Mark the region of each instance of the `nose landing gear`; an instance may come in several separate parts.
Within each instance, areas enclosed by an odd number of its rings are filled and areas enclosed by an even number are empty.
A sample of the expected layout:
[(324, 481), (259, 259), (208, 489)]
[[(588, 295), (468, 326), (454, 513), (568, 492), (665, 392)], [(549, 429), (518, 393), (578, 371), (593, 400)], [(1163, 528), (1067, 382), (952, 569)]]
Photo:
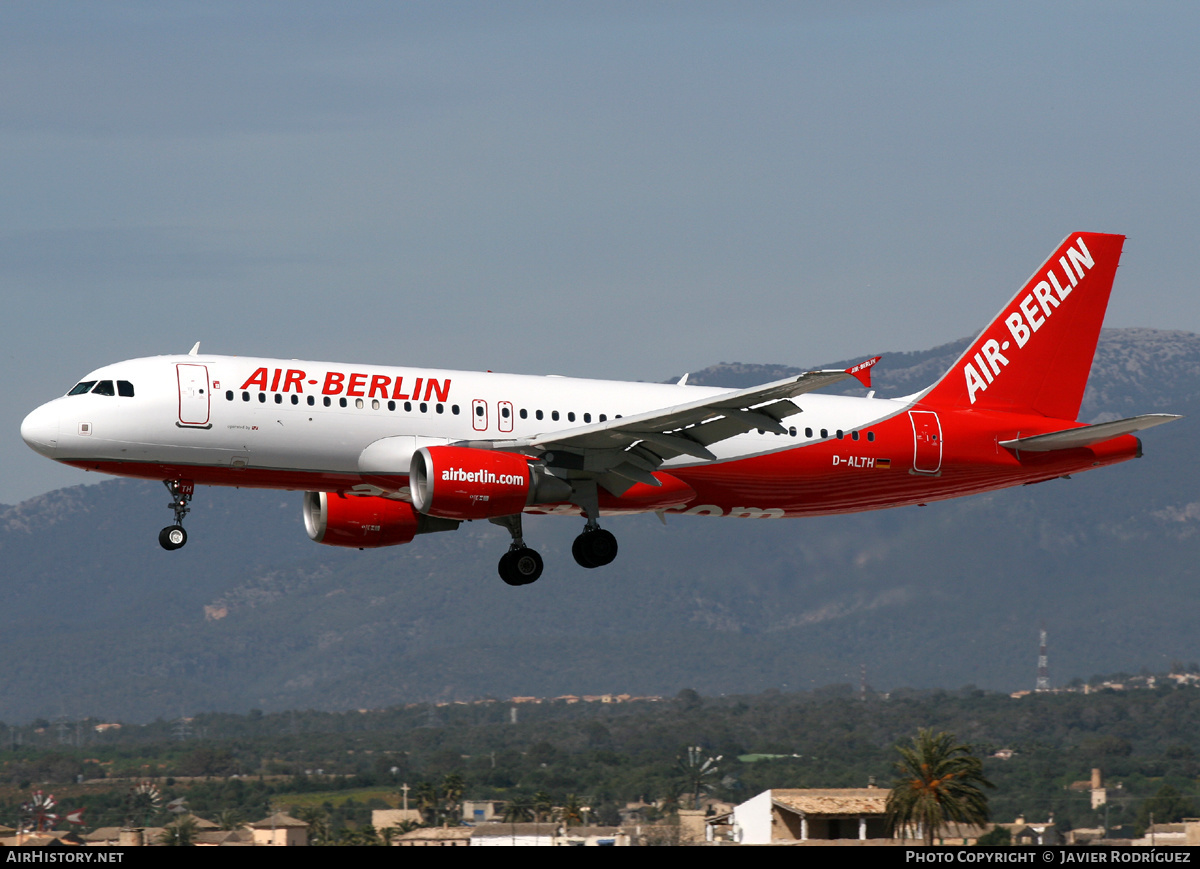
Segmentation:
[(187, 534), (182, 524), (184, 518), (190, 510), (189, 503), (194, 493), (194, 483), (189, 480), (168, 480), (163, 482), (172, 496), (172, 502), (167, 506), (174, 511), (174, 524), (163, 528), (159, 534), (159, 542), (163, 549), (173, 551), (184, 546), (187, 541)]

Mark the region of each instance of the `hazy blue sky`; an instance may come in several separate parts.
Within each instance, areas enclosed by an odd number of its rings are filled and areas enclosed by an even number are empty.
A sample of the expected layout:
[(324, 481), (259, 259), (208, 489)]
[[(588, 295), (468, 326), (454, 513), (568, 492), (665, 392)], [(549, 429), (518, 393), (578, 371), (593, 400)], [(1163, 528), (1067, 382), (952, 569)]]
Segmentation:
[(1200, 189), (1200, 5), (1180, 2), (496, 3), (6, 3), (0, 3), (0, 279), (5, 395), (0, 423), (0, 503), (91, 478), (33, 455), (18, 439), (22, 415), (104, 362), (187, 350), (197, 339), (211, 352), (656, 380), (723, 360), (807, 364), (892, 350), (922, 349), (977, 331), (1070, 230), (1098, 230), (1130, 235), (1107, 323), (1200, 331), (1196, 230)]

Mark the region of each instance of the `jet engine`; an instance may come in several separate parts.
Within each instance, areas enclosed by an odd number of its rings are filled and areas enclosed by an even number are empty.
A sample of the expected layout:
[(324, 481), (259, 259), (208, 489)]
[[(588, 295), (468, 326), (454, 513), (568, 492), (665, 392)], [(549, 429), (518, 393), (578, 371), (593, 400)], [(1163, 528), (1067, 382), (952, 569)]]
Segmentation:
[(518, 454), (466, 447), (434, 446), (419, 449), (413, 456), (410, 471), (410, 485), (414, 507), (422, 514), (449, 519), (468, 520), (520, 514), (527, 505), (561, 502), (572, 496), (572, 488), (567, 482), (545, 473), (544, 469)]
[(313, 541), (327, 545), (365, 549), (409, 543), (418, 534), (455, 529), (459, 522), (422, 515), (415, 511), (410, 503), (376, 496), (348, 496), (336, 493), (305, 492), (303, 509), (306, 531)]

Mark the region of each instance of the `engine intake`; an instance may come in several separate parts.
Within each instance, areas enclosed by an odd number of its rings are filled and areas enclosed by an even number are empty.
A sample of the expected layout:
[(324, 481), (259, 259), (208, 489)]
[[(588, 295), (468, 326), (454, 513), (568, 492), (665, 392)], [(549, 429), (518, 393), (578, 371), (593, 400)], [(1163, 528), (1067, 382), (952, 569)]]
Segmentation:
[(572, 490), (569, 484), (548, 474), (519, 454), (465, 447), (435, 446), (420, 449), (413, 455), (409, 480), (414, 508), (421, 513), (431, 516), (460, 520), (479, 519), (518, 514), (531, 504), (560, 502), (570, 497)]
[(456, 529), (459, 522), (422, 515), (415, 511), (410, 503), (374, 496), (348, 496), (336, 493), (305, 492), (303, 511), (306, 530), (311, 540), (327, 545), (360, 548), (374, 548), (409, 543), (417, 534)]

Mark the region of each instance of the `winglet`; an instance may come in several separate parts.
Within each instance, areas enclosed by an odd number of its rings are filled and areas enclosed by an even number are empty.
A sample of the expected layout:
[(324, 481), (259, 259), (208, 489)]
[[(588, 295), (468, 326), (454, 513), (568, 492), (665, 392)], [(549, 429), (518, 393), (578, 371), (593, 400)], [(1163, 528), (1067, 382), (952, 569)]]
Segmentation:
[(876, 363), (880, 361), (881, 356), (877, 356), (859, 363), (845, 370), (845, 373), (850, 375), (857, 379), (865, 388), (871, 388), (871, 369)]

